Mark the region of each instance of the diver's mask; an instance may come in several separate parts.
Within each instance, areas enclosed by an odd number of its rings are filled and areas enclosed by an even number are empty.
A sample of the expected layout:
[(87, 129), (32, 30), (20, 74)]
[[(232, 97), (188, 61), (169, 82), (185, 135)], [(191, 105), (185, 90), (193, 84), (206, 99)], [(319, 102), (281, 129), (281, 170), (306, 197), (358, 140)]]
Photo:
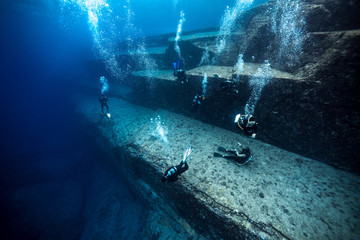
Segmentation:
[(248, 121), (246, 127), (253, 127), (256, 123), (253, 116), (251, 114), (248, 119)]
[(247, 125), (245, 126), (248, 127), (252, 127), (257, 123), (254, 121), (248, 121)]

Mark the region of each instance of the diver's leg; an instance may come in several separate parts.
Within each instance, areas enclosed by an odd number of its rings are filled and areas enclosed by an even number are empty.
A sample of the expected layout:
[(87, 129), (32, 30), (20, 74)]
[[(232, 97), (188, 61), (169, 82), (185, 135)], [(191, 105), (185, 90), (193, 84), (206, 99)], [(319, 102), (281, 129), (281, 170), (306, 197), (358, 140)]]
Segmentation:
[(226, 152), (230, 153), (236, 156), (236, 154), (237, 156), (236, 151), (232, 150), (226, 150)]

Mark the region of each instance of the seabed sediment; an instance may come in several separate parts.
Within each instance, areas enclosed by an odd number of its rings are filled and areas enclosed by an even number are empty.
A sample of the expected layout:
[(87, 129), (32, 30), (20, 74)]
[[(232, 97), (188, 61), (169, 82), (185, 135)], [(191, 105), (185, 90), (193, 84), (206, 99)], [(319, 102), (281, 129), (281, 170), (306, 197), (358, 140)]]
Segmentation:
[[(155, 110), (137, 106), (116, 98), (110, 98), (112, 119), (102, 118), (96, 97), (83, 95), (76, 98), (78, 112), (95, 128), (89, 130), (98, 133), (99, 143), (115, 154), (113, 159), (108, 159), (131, 183), (139, 194), (151, 201), (159, 201), (164, 203), (157, 206), (170, 216), (178, 212), (181, 217), (176, 217), (178, 222), (184, 222), (182, 229), (187, 229), (188, 234), (200, 238), (221, 239), (356, 239), (360, 234), (359, 204), (360, 196), (358, 189), (360, 177), (354, 174), (337, 169), (325, 164), (221, 128), (161, 109)], [(239, 143), (252, 149), (253, 161), (246, 165), (240, 167), (230, 160), (212, 157), (218, 146), (235, 149)], [(190, 169), (180, 176), (179, 182), (163, 184), (160, 180), (163, 173), (169, 166), (178, 164), (181, 160), (183, 152), (190, 144), (193, 148), (193, 152), (188, 161)], [(156, 126), (155, 117), (167, 133), (165, 140), (155, 132)]]

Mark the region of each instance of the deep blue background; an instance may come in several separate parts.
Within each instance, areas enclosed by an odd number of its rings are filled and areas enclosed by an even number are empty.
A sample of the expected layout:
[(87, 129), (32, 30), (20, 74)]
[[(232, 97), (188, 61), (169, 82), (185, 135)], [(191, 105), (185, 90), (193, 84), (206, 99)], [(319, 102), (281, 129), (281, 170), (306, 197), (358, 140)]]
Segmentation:
[[(76, 90), (75, 81), (89, 79), (86, 62), (92, 55), (92, 40), (89, 36), (86, 21), (78, 21), (68, 29), (62, 28), (48, 12), (35, 10), (29, 6), (3, 2), (0, 9), (1, 49), (1, 113), (0, 128), (1, 132), (0, 177), (0, 239), (37, 239), (41, 236), (45, 239), (78, 239), (82, 236), (86, 239), (112, 238), (125, 239), (137, 239), (142, 219), (141, 212), (142, 206), (118, 173), (114, 172), (107, 166), (101, 164), (103, 158), (108, 157), (85, 133), (75, 116), (71, 96)], [(110, 228), (119, 230), (115, 232), (105, 231)]]
[[(78, 212), (78, 208), (84, 207), (84, 202), (89, 202), (96, 206), (106, 205), (117, 200), (110, 197), (105, 201), (96, 197), (105, 194), (98, 189), (109, 188), (113, 192), (124, 196), (122, 204), (125, 208), (129, 205), (134, 210), (130, 214), (134, 222), (139, 222), (139, 226), (129, 228), (126, 213), (114, 222), (123, 221), (125, 228), (137, 234), (140, 224), (140, 213), (143, 206), (132, 195), (124, 181), (97, 164), (104, 157), (105, 153), (93, 146), (93, 142), (84, 134), (74, 114), (74, 107), (71, 101), (71, 95), (77, 90), (75, 82), (99, 78), (88, 74), (87, 60), (93, 56), (93, 40), (88, 27), (86, 14), (73, 13), (77, 17), (59, 16), (70, 12), (60, 12), (55, 1), (14, 1), (1, 1), (0, 12), (0, 67), (1, 71), (0, 102), (1, 111), (0, 126), (1, 135), (0, 156), (0, 239), (37, 239), (42, 233), (42, 224), (47, 222), (57, 226), (54, 231), (64, 232), (68, 231), (70, 235), (79, 237), (84, 227), (83, 217), (92, 215), (85, 210)], [(159, 0), (155, 1), (132, 1), (136, 27), (145, 35), (175, 32), (179, 18), (179, 11), (184, 9), (187, 19), (184, 25), (184, 31), (217, 26), (227, 5), (234, 6), (234, 0), (215, 1), (210, 5), (208, 0), (195, 1), (191, 0), (179, 0), (179, 5), (175, 8), (172, 1)], [(72, 228), (65, 230), (62, 223), (69, 212), (73, 212), (72, 219), (74, 223)], [(126, 231), (123, 236), (137, 236)], [(52, 211), (60, 208), (58, 216)], [(120, 8), (124, 1), (117, 1)], [(65, 186), (74, 186), (70, 190)], [(58, 206), (59, 201), (65, 205)]]

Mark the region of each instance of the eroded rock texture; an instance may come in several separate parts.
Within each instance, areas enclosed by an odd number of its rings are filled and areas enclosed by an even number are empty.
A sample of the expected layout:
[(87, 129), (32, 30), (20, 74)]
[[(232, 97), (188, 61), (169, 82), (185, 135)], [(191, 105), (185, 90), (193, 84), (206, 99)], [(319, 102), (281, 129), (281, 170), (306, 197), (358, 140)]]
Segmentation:
[[(169, 81), (152, 73), (134, 76), (135, 88), (133, 101), (155, 108), (161, 107), (185, 114), (219, 126), (237, 131), (231, 124), (236, 113), (244, 112), (245, 105), (251, 93), (252, 88), (247, 82), (256, 75), (256, 71), (251, 74), (241, 73), (239, 82), (223, 89), (213, 76), (214, 68), (222, 81), (232, 80), (238, 72), (234, 66), (238, 60), (239, 54), (243, 54), (244, 65), (255, 64), (263, 64), (267, 59), (272, 68), (289, 74), (293, 77), (275, 77), (263, 88), (260, 98), (255, 107), (254, 115), (260, 123), (259, 132), (259, 139), (282, 148), (302, 154), (341, 168), (357, 172), (360, 171), (359, 159), (356, 154), (360, 141), (359, 87), (360, 39), (360, 25), (357, 10), (359, 6), (358, 1), (271, 1), (247, 12), (238, 19), (227, 42), (226, 48), (212, 63), (211, 70), (198, 67), (204, 52), (208, 47), (210, 60), (214, 60), (216, 53), (216, 40), (218, 36), (214, 31), (184, 35), (179, 44), (182, 50), (188, 77), (184, 83)], [(202, 92), (201, 82), (206, 71), (210, 71), (207, 95), (207, 99), (197, 112), (191, 112), (191, 102), (195, 94)], [(174, 60), (173, 42), (171, 41), (164, 57), (166, 62)], [(170, 70), (168, 80), (173, 80)]]

